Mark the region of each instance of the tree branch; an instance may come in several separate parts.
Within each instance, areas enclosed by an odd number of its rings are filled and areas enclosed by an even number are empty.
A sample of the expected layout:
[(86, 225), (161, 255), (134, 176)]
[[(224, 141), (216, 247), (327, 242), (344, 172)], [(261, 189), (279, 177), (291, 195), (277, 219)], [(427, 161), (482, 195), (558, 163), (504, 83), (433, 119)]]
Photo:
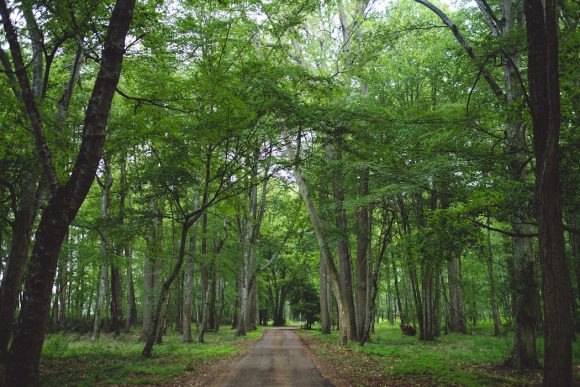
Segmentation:
[[(464, 49), (469, 57), (478, 63), (480, 59), (469, 42), (461, 33), (458, 28), (444, 12), (427, 0), (414, 0), (418, 3), (423, 5), (436, 14), (451, 31), (457, 40)], [(482, 67), (481, 72), (484, 78), (490, 87), (495, 96), (499, 99), (504, 99), (504, 94), (501, 88), (493, 78), (490, 72), (486, 68)]]

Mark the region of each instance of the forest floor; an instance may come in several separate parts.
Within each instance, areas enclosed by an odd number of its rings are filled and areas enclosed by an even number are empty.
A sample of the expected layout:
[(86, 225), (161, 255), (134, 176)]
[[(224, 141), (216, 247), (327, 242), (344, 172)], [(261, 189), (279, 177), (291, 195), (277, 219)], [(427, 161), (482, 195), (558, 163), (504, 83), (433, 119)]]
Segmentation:
[(83, 336), (76, 334), (57, 334), (48, 336), (44, 345), (41, 363), (41, 385), (49, 386), (138, 385), (193, 386), (206, 384), (222, 366), (245, 353), (249, 347), (262, 336), (263, 327), (242, 338), (235, 336), (235, 331), (227, 327), (222, 327), (218, 333), (206, 332), (204, 344), (186, 344), (181, 342), (181, 335), (174, 331), (163, 337), (163, 344), (154, 346), (152, 359), (142, 359), (141, 354), (144, 344), (137, 333), (123, 334), (118, 339), (109, 334), (104, 334), (96, 341), (90, 341), (90, 335)]
[[(386, 322), (378, 325), (370, 343), (361, 346), (357, 344), (339, 345), (338, 333), (334, 331), (330, 334), (324, 335), (317, 330), (299, 332), (301, 339), (313, 356), (323, 375), (330, 378), (337, 387), (348, 386), (519, 386), (542, 385), (542, 371), (532, 371), (522, 372), (503, 367), (502, 363), (509, 356), (512, 346), (513, 336), (492, 337), (490, 328), (483, 327), (468, 335), (451, 334), (442, 336), (437, 342), (420, 342), (417, 337), (403, 336), (398, 326), (391, 326)], [(580, 343), (574, 342), (574, 361), (575, 385), (580, 385)], [(543, 340), (538, 338), (538, 352), (541, 361), (543, 350)]]
[[(417, 337), (403, 336), (399, 328), (384, 322), (377, 326), (371, 342), (362, 346), (355, 344), (340, 346), (337, 331), (325, 336), (316, 330), (279, 330), (287, 334), (273, 335), (265, 334), (255, 347), (265, 328), (261, 327), (244, 338), (237, 337), (229, 327), (222, 327), (218, 333), (205, 333), (205, 344), (183, 344), (178, 332), (172, 331), (165, 337), (163, 344), (154, 346), (154, 358), (142, 359), (141, 352), (144, 344), (137, 333), (126, 334), (116, 339), (104, 333), (98, 341), (90, 341), (90, 335), (58, 334), (48, 336), (44, 346), (41, 364), (41, 383), (46, 386), (142, 385), (159, 386), (193, 386), (220, 385), (234, 369), (250, 368), (259, 377), (268, 377), (274, 359), (283, 365), (298, 362), (302, 368), (287, 380), (295, 381), (312, 371), (322, 373), (320, 385), (329, 384), (328, 379), (337, 386), (479, 386), (483, 385), (504, 386), (541, 385), (542, 371), (521, 372), (505, 368), (501, 365), (511, 351), (513, 336), (509, 335), (498, 337), (491, 336), (492, 327), (483, 325), (467, 335), (452, 334), (442, 336), (437, 342), (420, 342)], [(575, 342), (573, 348), (576, 385), (580, 385), (580, 343)], [(538, 338), (538, 353), (542, 361), (543, 340)], [(252, 385), (252, 375), (247, 375), (248, 385)], [(297, 340), (294, 332), (298, 333), (304, 346)], [(310, 360), (313, 360), (318, 370), (314, 369)], [(235, 374), (232, 380), (241, 381)], [(244, 361), (252, 365), (246, 368)]]

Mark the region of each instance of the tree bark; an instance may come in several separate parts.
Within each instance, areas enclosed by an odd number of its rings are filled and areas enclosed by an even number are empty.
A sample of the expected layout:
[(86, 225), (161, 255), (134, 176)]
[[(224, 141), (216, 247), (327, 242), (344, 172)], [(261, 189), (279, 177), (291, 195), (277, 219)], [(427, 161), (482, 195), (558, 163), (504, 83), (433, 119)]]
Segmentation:
[[(422, 251), (421, 264), (421, 303), (422, 309), (421, 314), (422, 324), (422, 328), (420, 332), (420, 340), (429, 341), (435, 340), (440, 334), (439, 322), (440, 278), (440, 273), (439, 264), (436, 257), (430, 256), (428, 251)], [(415, 195), (416, 201), (416, 212), (417, 224), (420, 230), (426, 229), (426, 221), (424, 211), (424, 202), (421, 191)], [(434, 201), (432, 196), (432, 203)]]
[(447, 266), (450, 300), (450, 332), (467, 333), (465, 310), (465, 303), (463, 297), (463, 292), (461, 280), (460, 261), (458, 254), (454, 254), (447, 260)]
[(201, 240), (200, 281), (200, 310), (198, 324), (198, 332), (197, 343), (204, 343), (204, 335), (207, 328), (208, 302), (209, 283), (209, 267), (210, 263), (208, 261), (212, 257), (208, 257), (207, 248), (207, 239), (208, 219), (207, 212), (203, 212), (201, 224)]
[(328, 289), (328, 275), (325, 268), (323, 259), (320, 259), (319, 267), (320, 289), (319, 293), (321, 312), (321, 333), (326, 334), (331, 334), (331, 327)]
[(144, 274), (143, 289), (143, 328), (142, 337), (144, 338), (149, 334), (154, 315), (154, 309), (159, 300), (156, 298), (160, 295), (161, 257), (163, 249), (163, 204), (157, 199), (152, 197), (149, 204), (149, 208), (152, 217), (148, 229), (146, 241), (146, 251), (143, 274)]
[(31, 240), (32, 228), (36, 210), (36, 200), (35, 196), (36, 178), (34, 174), (27, 170), (23, 175), (23, 180), (20, 192), (20, 204), (18, 209), (15, 209), (15, 217), (12, 227), (12, 237), (9, 255), (8, 256), (6, 269), (3, 274), (2, 283), (0, 289), (0, 364), (5, 361), (8, 348), (8, 344), (14, 328), (14, 318), (22, 283)]
[(71, 253), (70, 234), (67, 234), (66, 239), (68, 239), (67, 248), (65, 252), (59, 260), (57, 277), (58, 295), (58, 304), (59, 304), (57, 320), (57, 329), (62, 331), (66, 329), (67, 305), (68, 283), (68, 271), (69, 269), (68, 264), (70, 259), (72, 259)]
[[(134, 287), (132, 257), (132, 242), (130, 238), (126, 236), (127, 239), (123, 239), (121, 243), (121, 250), (125, 257), (126, 271), (126, 282), (127, 308), (128, 312), (126, 317), (125, 328), (125, 332), (130, 332), (131, 326), (137, 322), (137, 310)], [(120, 187), (119, 204), (119, 217), (118, 222), (121, 227), (125, 228), (125, 212), (126, 200), (131, 208), (131, 199), (127, 182), (126, 177), (127, 172), (126, 163), (127, 156), (124, 153), (121, 157), (120, 166), (120, 179), (119, 183)]]
[(402, 305), (400, 293), (399, 289), (399, 285), (396, 265), (395, 262), (395, 258), (393, 254), (392, 259), (392, 269), (394, 279), (394, 283), (396, 302), (399, 314), (400, 323), (401, 325), (405, 325), (406, 324), (406, 320), (404, 311)]
[(332, 184), (333, 198), (336, 204), (335, 211), (335, 222), (338, 235), (337, 250), (339, 269), (339, 280), (341, 284), (345, 312), (348, 316), (348, 320), (342, 320), (340, 324), (348, 323), (349, 341), (359, 341), (358, 333), (356, 312), (354, 304), (353, 291), (353, 284), (352, 261), (348, 238), (347, 214), (343, 204), (345, 198), (342, 180), (342, 171), (340, 165), (342, 157), (342, 139), (340, 134), (336, 138), (336, 144), (327, 147), (327, 152), (329, 159), (333, 160), (338, 164), (332, 172)]
[[(6, 368), (6, 385), (38, 385), (38, 367), (49, 310), (51, 291), (61, 245), (69, 226), (85, 198), (92, 183), (100, 160), (104, 142), (105, 128), (114, 92), (120, 75), (124, 49), (124, 41), (130, 25), (135, 4), (134, 0), (118, 0), (112, 12), (101, 60), (101, 64), (86, 111), (83, 134), (80, 150), (70, 176), (66, 184), (57, 188), (43, 211), (35, 237), (35, 243), (32, 253), (25, 288), (27, 297), (23, 302), (20, 315), (20, 325), (13, 340)], [(5, 0), (0, 0), (0, 13), (13, 56), (17, 75), (29, 117), (33, 123), (37, 148), (46, 171), (49, 184), (55, 188), (58, 182), (44, 135), (40, 116), (31, 93), (15, 30), (10, 21), (10, 16)]]
[(111, 264), (111, 305), (112, 329), (116, 337), (120, 336), (121, 322), (122, 317), (121, 300), (121, 294), (122, 288), (120, 272), (117, 263), (113, 261)]
[(99, 338), (101, 329), (101, 313), (103, 313), (105, 296), (107, 288), (107, 271), (109, 266), (112, 267), (110, 258), (111, 252), (111, 245), (108, 230), (110, 218), (110, 192), (112, 185), (112, 174), (108, 158), (106, 155), (103, 159), (103, 164), (104, 174), (103, 172), (104, 181), (98, 180), (102, 190), (101, 205), (101, 218), (102, 224), (100, 232), (101, 238), (101, 251), (98, 286), (97, 301), (95, 307), (95, 314), (94, 319), (92, 340), (96, 340)]
[(197, 213), (194, 217), (186, 219), (182, 226), (179, 251), (176, 263), (171, 274), (163, 284), (160, 292), (147, 337), (145, 346), (142, 352), (142, 356), (149, 359), (152, 355), (153, 347), (158, 334), (159, 327), (159, 323), (163, 315), (162, 309), (168, 298), (170, 287), (178, 275), (184, 260), (187, 238), (189, 229), (196, 221), (201, 213)]
[(544, 354), (544, 386), (571, 386), (573, 382), (572, 377), (572, 349), (573, 327), (572, 314), (570, 309), (572, 297), (570, 278), (564, 250), (564, 246), (559, 169), (560, 92), (558, 64), (558, 17), (556, 0), (524, 0), (528, 43), (528, 76), (536, 162), (536, 192), (541, 264), (545, 315), (544, 333), (545, 337)]
[(99, 268), (97, 295), (95, 305), (93, 321), (93, 330), (91, 340), (98, 340), (100, 336), (101, 328), (101, 315), (102, 313), (106, 290), (107, 272), (107, 268), (106, 264), (101, 262)]
[[(497, 293), (496, 289), (494, 272), (493, 267), (493, 247), (491, 241), (491, 231), (488, 227), (487, 234), (487, 246), (488, 250), (486, 256), (486, 260), (487, 264), (489, 281), (490, 285), (490, 299), (494, 324), (494, 336), (499, 336), (501, 332), (501, 323), (498, 304), (497, 301)], [(488, 218), (488, 226), (490, 222), (489, 215)]]
[[(188, 251), (184, 276), (184, 293), (182, 324), (183, 324), (182, 337), (182, 342), (193, 342), (191, 331), (191, 324), (193, 308), (194, 291), (194, 279), (195, 261), (197, 245), (197, 226), (195, 223), (190, 238), (190, 242)], [(198, 207), (198, 195), (197, 192), (194, 196), (194, 206)]]
[[(365, 330), (367, 326), (368, 312), (370, 305), (370, 300), (368, 296), (368, 281), (371, 280), (367, 277), (369, 266), (368, 258), (369, 244), (370, 244), (369, 209), (367, 205), (360, 207), (357, 212), (357, 259), (356, 263), (357, 281), (357, 335), (358, 341), (363, 341), (365, 337)], [(364, 169), (359, 177), (359, 197), (363, 198), (369, 194), (369, 173), (368, 169)]]
[[(577, 291), (577, 302), (580, 306), (580, 234), (569, 232), (569, 238), (571, 246), (576, 285)], [(576, 214), (570, 214), (569, 219), (570, 226), (575, 229), (578, 229), (580, 225)]]

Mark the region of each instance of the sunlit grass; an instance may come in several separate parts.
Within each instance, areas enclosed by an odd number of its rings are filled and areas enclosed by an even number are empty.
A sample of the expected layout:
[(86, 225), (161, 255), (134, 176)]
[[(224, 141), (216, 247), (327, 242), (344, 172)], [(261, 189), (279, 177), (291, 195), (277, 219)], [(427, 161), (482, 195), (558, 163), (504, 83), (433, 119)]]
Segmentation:
[(209, 332), (205, 334), (205, 344), (181, 343), (181, 335), (174, 331), (165, 336), (161, 345), (155, 345), (153, 359), (142, 359), (141, 354), (144, 344), (136, 333), (123, 335), (117, 339), (109, 335), (102, 335), (98, 341), (91, 341), (89, 336), (80, 336), (76, 334), (58, 334), (47, 337), (43, 350), (41, 366), (42, 384), (48, 386), (65, 385), (86, 386), (98, 384), (115, 384), (119, 385), (160, 383), (184, 373), (194, 371), (200, 367), (204, 367), (221, 358), (238, 354), (244, 347), (244, 343), (251, 343), (261, 336), (263, 329), (248, 333), (246, 337), (240, 338), (235, 336), (235, 331), (227, 327), (222, 327), (218, 333)]

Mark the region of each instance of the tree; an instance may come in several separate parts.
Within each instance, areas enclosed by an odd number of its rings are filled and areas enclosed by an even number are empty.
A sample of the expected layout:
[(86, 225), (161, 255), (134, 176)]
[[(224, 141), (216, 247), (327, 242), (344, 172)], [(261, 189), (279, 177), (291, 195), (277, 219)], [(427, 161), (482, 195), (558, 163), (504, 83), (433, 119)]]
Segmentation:
[(45, 176), (52, 190), (53, 194), (43, 212), (35, 236), (35, 242), (31, 257), (25, 286), (27, 298), (23, 304), (20, 316), (20, 326), (14, 336), (6, 366), (6, 382), (13, 385), (20, 384), (29, 385), (38, 384), (38, 368), (49, 309), (51, 290), (61, 245), (69, 225), (73, 220), (85, 197), (93, 181), (101, 156), (104, 140), (105, 128), (114, 92), (120, 76), (125, 40), (133, 14), (135, 4), (134, 0), (118, 0), (111, 15), (99, 71), (85, 115), (82, 143), (70, 177), (64, 185), (59, 184), (51, 154), (47, 145), (41, 117), (31, 89), (16, 31), (12, 23), (6, 2), (2, 0), (0, 4), (0, 13), (11, 52), (23, 102), (32, 127), (38, 154), (42, 164)]
[(558, 64), (558, 19), (556, 2), (551, 0), (546, 1), (526, 0), (524, 4), (528, 42), (528, 80), (530, 87), (530, 106), (532, 117), (536, 163), (536, 190), (544, 304), (545, 308), (545, 341), (544, 386), (572, 386), (572, 349), (573, 326), (571, 310), (572, 293), (568, 268), (564, 250), (564, 244), (562, 218), (562, 202), (560, 188), (559, 163), (560, 103), (559, 69)]

